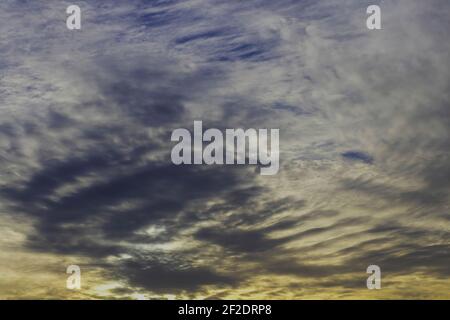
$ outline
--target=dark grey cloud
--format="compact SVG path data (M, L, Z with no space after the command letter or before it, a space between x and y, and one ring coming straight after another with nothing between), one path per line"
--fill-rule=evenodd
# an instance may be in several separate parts
M222 275L204 266L196 266L180 259L176 261L156 259L123 246L124 242L138 244L164 243L179 237L181 232L201 221L214 218L220 211L218 207L206 205L209 201L221 201L232 205L226 210L236 210L252 201L261 194L263 188L257 186L247 187L258 174L245 168L210 166L175 166L170 162L170 132L174 127L190 127L191 117L186 104L202 96L216 85L218 70L211 72L206 69L181 73L166 61L143 66L145 58L138 57L131 63L122 59L107 57L92 61L92 69L80 70L81 77L96 94L81 98L80 102L57 111L51 107L47 115L14 123L8 122L1 127L12 140L20 138L16 133L27 134L24 127L36 127L39 135L48 132L60 135L73 130L78 138L67 142L74 152L60 156L44 153L37 159L40 166L16 182L0 187L0 194L13 212L34 218L36 230L28 236L28 248L37 251L79 255L98 258L131 254L134 260L108 266L117 272L113 277L127 279L131 285L148 290L162 292L196 289L206 284L230 285L238 281L233 277ZM165 230L156 237L140 232L153 226L162 226ZM100 121L91 121L90 117L81 118L76 115L95 115ZM155 131L150 137L147 133L148 129Z
M448 198L447 187L444 181L444 186L439 187L434 185L434 182L430 181L428 185L422 188L412 188L412 190L404 190L395 186L380 183L359 178L357 179L344 179L342 182L343 189L359 193L364 194L370 197L377 197L383 201L388 201L392 204L399 205L409 205L416 204L422 206L428 206L436 208L438 206L444 205L448 203ZM434 214L441 214L434 209L433 209Z
M202 229L196 234L196 238L200 240L207 241L217 244L227 249L233 250L250 254L255 252L259 253L272 249L286 242L282 239L273 239L267 238L263 230L237 231L228 231L217 229Z
M358 256L353 258L348 261L349 265L361 266L373 264L379 265L387 274L411 274L415 272L425 272L429 274L433 274L446 279L450 274L450 258L449 256L450 248L447 244L423 245L408 244L406 245L391 246L390 248L381 250L374 250L363 252Z
M342 157L349 160L360 161L368 164L372 164L374 160L373 157L366 153L359 151L348 151L343 153L342 152Z
M238 283L236 276L223 275L205 267L196 267L194 266L162 263L154 260L135 260L123 263L120 267L119 272L128 279L129 283L136 288L141 288L162 293L172 293L182 291L192 292L201 289L201 287L206 285L227 286L231 286Z

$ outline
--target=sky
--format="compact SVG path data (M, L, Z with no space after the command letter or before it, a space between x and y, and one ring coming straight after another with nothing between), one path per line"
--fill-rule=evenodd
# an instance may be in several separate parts
M450 2L446 0L276 0L196 0L58 1L2 0L0 10L0 299L450 299L450 96ZM261 176L255 165L173 165L170 159L172 130L192 127L195 120L202 120L204 128L275 128L280 130L280 171L274 176ZM82 30L66 29L66 7L79 4L82 14ZM66 267L73 264L81 267L81 290L66 289ZM368 30L366 8L373 4L381 6L382 30ZM367 290L367 266L376 264L381 269L382 289Z

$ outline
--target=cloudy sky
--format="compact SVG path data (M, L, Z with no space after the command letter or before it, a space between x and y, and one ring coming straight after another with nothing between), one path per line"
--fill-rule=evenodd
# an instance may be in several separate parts
M450 2L446 0L245 0L135 0L119 1L1 0L0 11L0 299L123 299L168 298L307 299L450 298L450 97ZM206 128L280 128L280 170L276 176L260 176L255 166L175 166L170 162L171 132L177 128L192 128L194 120L202 120ZM66 28L66 7L72 3L82 7L82 29L74 32ZM72 263L82 267L82 290L66 290L66 267ZM382 31L366 29L367 5L380 4L382 11ZM366 267L378 264L382 273L382 290L366 289Z

